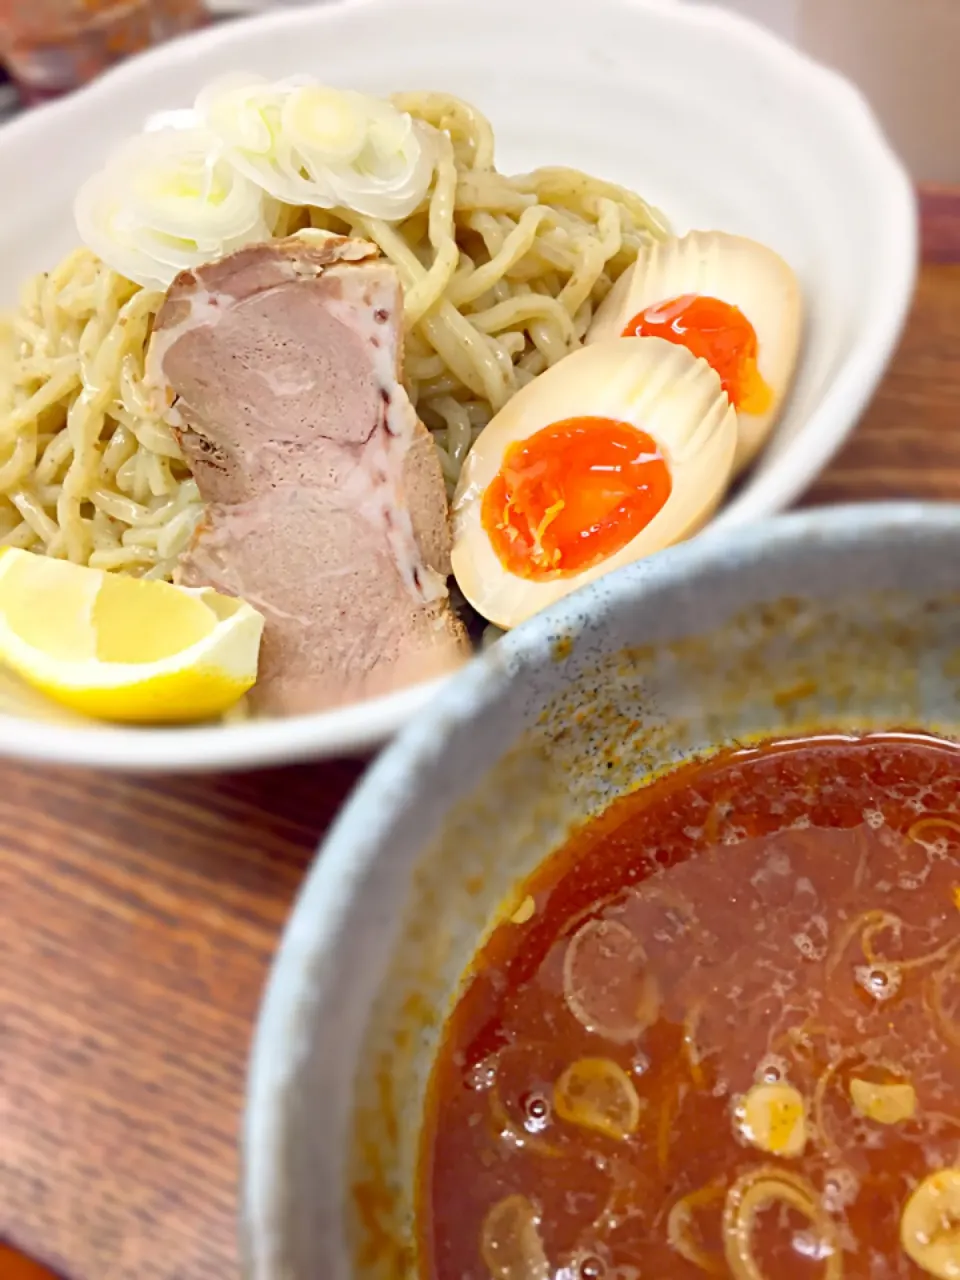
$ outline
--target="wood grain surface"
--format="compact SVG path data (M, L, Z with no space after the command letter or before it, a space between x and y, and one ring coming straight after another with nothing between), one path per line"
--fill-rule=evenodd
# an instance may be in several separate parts
M241 776L149 780L0 764L0 1236L72 1280L228 1280L235 1275L236 1144L249 1036L264 976L286 914L316 844L360 771L356 764L340 762ZM924 192L924 267L905 340L879 395L853 439L808 497L818 503L885 497L960 498L960 191ZM21 1280L8 1255L0 1254L0 1280Z

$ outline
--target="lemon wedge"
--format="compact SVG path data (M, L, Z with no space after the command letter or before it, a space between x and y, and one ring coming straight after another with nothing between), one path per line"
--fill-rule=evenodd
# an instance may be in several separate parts
M258 654L264 619L248 603L205 589L190 589L106 572L14 549L0 551L0 658L26 682L58 702L84 714L104 720L147 723L191 722L217 716L235 704L256 680Z

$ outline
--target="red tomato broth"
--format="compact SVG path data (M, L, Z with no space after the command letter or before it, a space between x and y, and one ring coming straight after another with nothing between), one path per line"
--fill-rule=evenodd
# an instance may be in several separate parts
M758 338L753 325L739 308L716 298L689 293L648 307L630 320L623 330L623 336L658 337L687 348L693 355L706 359L719 375L724 390L736 410L755 415L767 412L773 404L773 392L760 373L758 366Z
M725 1197L735 1179L763 1167L809 1180L828 1219L845 1280L924 1276L899 1246L900 1213L911 1190L927 1172L955 1164L960 1152L960 1039L952 1045L930 1013L930 984L949 970L960 928L954 890L960 882L960 828L918 822L960 816L960 748L921 736L897 735L773 744L688 765L619 801L543 864L523 888L536 905L529 920L500 924L475 962L441 1044L428 1095L422 1148L419 1220L424 1275L436 1280L481 1280L491 1274L479 1251L484 1219L504 1197L523 1195L535 1206L550 1277L672 1280L732 1273L724 1257L721 1226ZM593 920L625 927L640 941L660 996L653 1023L628 1042L587 1031L564 1000L564 962L571 943ZM620 1138L557 1119L552 1088L572 1061L606 1058L628 1073L641 1103L636 1132ZM751 1147L734 1127L734 1103L758 1081L775 1076L795 1086L804 1097L809 1135L803 1155L787 1159ZM750 1244L767 1280L812 1280L829 1274L822 1232L794 1208L758 1211ZM875 1080L909 1079L916 1091L916 1118L888 1126L855 1115L848 1083L857 1074ZM942 963L907 967L884 999L863 978L863 913L894 912L902 924L870 934L871 952L892 963L947 949ZM667 1239L670 1210L688 1195L694 1195L692 1240L708 1270L680 1255ZM957 976L939 986L941 1012L960 1028L960 959ZM819 1084L821 1134L813 1114Z
M577 417L551 424L508 447L500 470L482 498L481 521L503 566L520 577L543 581L582 571L614 555L642 531L664 506L673 488L669 469L654 439L629 423L600 417Z

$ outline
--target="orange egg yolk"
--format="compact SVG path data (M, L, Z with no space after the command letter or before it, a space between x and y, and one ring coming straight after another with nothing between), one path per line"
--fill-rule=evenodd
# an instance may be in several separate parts
M723 387L735 409L748 414L766 413L772 407L773 391L760 374L757 363L758 343L755 328L737 307L712 297L688 294L650 306L630 320L623 331L623 336L655 336L688 348L694 355L705 358L720 376Z
M626 422L602 417L576 417L552 424L507 448L500 471L484 491L480 518L497 556L507 570L523 578L543 581L580 572L621 551L656 516L672 493L670 471L653 438Z

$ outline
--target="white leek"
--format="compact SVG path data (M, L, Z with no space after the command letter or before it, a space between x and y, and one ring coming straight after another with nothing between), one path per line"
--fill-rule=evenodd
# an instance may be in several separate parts
M413 213L427 196L433 172L435 153L432 131L386 102L357 92L332 89L302 76L272 83L258 77L238 73L213 83L198 96L195 109L205 125L220 137L231 161L239 171L282 203L329 208L342 206L369 216L397 222Z
M260 189L226 160L222 143L210 130L199 128L168 128L140 134L112 153L103 169L84 184L75 200L75 216L81 239L105 262L123 276L148 288L166 289L178 273L225 255L247 244L271 237L271 206Z

